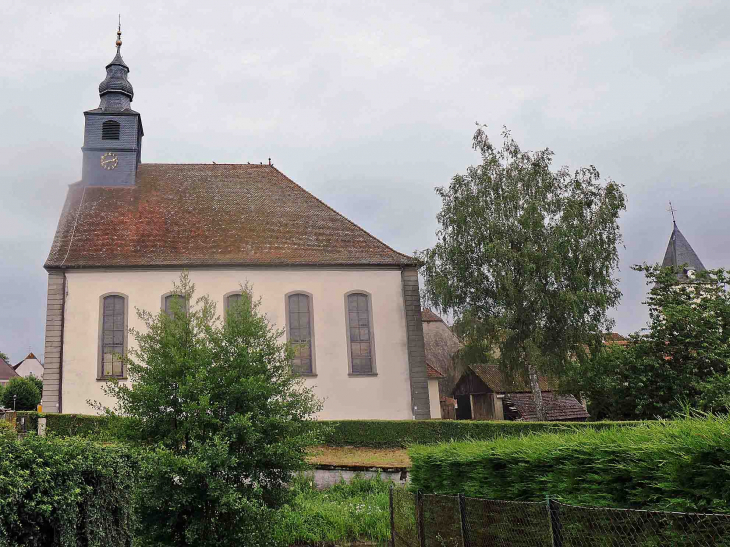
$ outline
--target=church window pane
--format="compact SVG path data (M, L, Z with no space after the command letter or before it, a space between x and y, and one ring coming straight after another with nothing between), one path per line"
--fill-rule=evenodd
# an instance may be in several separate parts
M112 120L108 120L102 123L102 140L120 140L120 123L116 121Z
M125 297L118 295L111 295L103 298L102 313L101 377L124 377L123 357L125 353Z
M185 298L183 295L175 294L171 294L164 297L164 311L169 317L173 317L176 306L178 306L187 313L187 303Z
M306 294L297 293L288 295L287 299L288 309L288 327L289 341L294 351L294 357L292 362L293 370L298 373L303 374L313 374L313 330L311 322L311 297Z
M362 293L352 293L347 296L347 318L350 367L350 373L354 375L361 374L374 374L374 360L372 339L370 299L369 295Z

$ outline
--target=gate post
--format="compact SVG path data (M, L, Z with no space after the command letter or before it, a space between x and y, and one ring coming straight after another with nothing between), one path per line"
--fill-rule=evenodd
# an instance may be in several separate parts
M419 541L420 547L426 547L425 528L424 516L423 507L423 495L419 489L416 495L417 497L417 521Z
M558 502L552 499L548 499L548 507L550 519L552 535L552 543L553 547L563 547L563 542L562 525L560 521L560 511Z
M461 492L458 496L460 518L461 522L461 527L462 543L463 547L471 547L471 543L466 515L466 506L465 497Z

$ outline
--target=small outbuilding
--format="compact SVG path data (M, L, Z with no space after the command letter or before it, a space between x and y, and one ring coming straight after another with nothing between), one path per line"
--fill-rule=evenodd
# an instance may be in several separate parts
M491 420L508 420L537 421L537 414L530 386L523 382L509 382L497 365L470 365L455 385L452 396L457 400L456 419ZM554 392L546 378L540 376L539 381L542 394L544 408L548 421L585 421L590 415L576 398L570 395L561 395Z

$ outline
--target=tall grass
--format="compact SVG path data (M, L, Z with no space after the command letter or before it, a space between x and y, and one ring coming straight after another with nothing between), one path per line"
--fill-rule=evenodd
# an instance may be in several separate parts
M293 502L280 510L280 518L274 534L276 545L339 545L365 540L384 544L390 536L389 497L388 492L390 483L379 478L365 479L356 476L349 484L342 482L322 491L316 490L310 477L301 476L291 485L296 494Z
M730 419L726 416L696 415L632 428L587 429L570 434L538 434L517 438L506 438L485 442L462 442L412 448L409 452L413 465L411 474L412 488L434 493L449 494L463 493L469 496L508 500L542 501L549 495L570 503L597 506L730 513Z

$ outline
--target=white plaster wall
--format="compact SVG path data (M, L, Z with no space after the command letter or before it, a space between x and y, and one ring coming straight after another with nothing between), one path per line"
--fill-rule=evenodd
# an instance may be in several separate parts
M429 379L428 382L429 395L430 411L430 417L433 419L441 419L441 413L439 393L439 384L438 379Z
M319 419L412 419L403 296L400 270L261 269L192 269L190 275L198 296L207 294L217 302L219 315L223 313L223 295L248 282L252 285L254 297L263 299L261 309L279 329L285 326L285 294L298 289L312 293L317 376L305 381L325 403ZM67 413L94 413L87 400L98 401L110 406L114 403L102 391L103 382L96 380L99 336L99 296L110 292L121 292L129 297L129 327L144 328L135 311L135 307L155 312L160 308L161 296L171 290L173 282L179 279L180 271L170 270L73 270L67 272L67 292L64 322L62 412ZM344 294L352 289L371 292L377 376L348 377L347 339ZM129 336L130 348L135 341Z
M19 375L23 377L27 377L31 374L38 378L43 378L44 369L40 362L36 359L25 359L16 370Z

